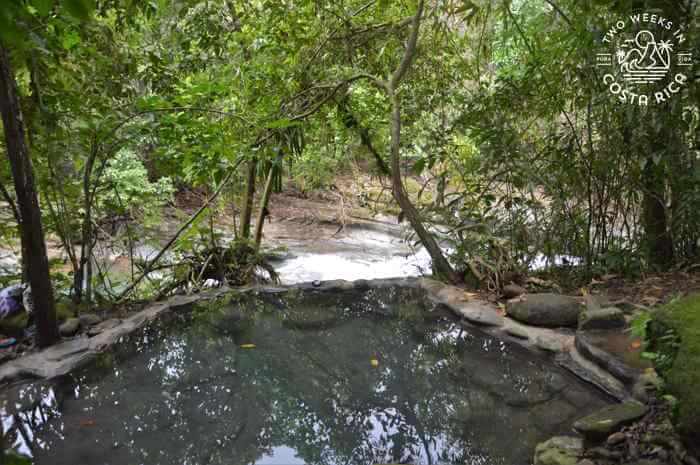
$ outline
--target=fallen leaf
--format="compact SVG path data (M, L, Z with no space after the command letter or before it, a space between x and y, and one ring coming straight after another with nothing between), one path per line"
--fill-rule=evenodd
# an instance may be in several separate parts
M370 361L370 365L375 368L379 366L379 361L375 358L371 358Z
M242 344L241 343L240 348L245 349L252 349L256 347L256 345L251 343L245 343L247 344Z

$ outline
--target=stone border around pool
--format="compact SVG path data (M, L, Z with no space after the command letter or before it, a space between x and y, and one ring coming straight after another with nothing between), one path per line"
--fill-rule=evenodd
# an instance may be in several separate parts
M421 288L433 302L444 305L460 318L465 325L473 326L494 337L514 343L531 351L553 355L556 364L567 369L585 381L591 383L619 401L630 400L631 395L625 384L595 363L583 356L576 347L574 331L567 329L551 329L525 325L499 313L497 308L462 289L427 278L395 278L391 279L361 280L353 281L338 280L280 286L251 286L239 288L224 287L189 296L174 296L163 301L151 304L139 312L120 321L114 321L101 332L91 337L84 334L57 344L39 352L35 352L7 362L0 367L0 386L13 382L29 379L49 379L67 374L84 366L117 344L125 337L167 314L178 313L190 308L193 303L209 301L230 293L262 292L277 293L292 289L311 289L319 291L360 290L391 287Z

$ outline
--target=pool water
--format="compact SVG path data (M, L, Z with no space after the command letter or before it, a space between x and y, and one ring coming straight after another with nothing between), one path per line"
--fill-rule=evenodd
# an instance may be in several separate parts
M343 292L295 291L267 294L249 294L216 303L151 327L125 341L117 353L104 357L86 371L57 380L16 386L2 393L0 404L6 443L33 457L36 464L66 465L201 464L251 465L440 464L530 464L535 444L556 434L570 432L572 421L608 403L601 394L542 359L462 325L442 308L429 303L417 289L390 288Z

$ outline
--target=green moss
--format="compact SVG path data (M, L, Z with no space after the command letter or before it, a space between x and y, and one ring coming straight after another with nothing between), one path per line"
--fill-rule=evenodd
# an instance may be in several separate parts
M58 321L63 321L69 318L75 317L75 314L73 304L69 301L63 300L56 302L56 316Z
M697 388L700 384L700 294L695 294L670 303L659 312L657 319L662 325L672 328L675 335L680 343L674 347L675 357L670 365L669 369L662 373L665 379L667 391L679 399L679 424L685 432L694 435L700 435L700 389Z
M0 333L4 335L16 336L21 334L23 329L26 328L28 321L28 315L23 310L12 317L0 320Z

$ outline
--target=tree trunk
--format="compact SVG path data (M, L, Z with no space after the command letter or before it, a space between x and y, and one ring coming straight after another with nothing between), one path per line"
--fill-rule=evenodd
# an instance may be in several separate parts
M439 245L433 236L424 226L418 212L411 202L403 185L400 168L401 116L400 103L396 91L405 74L408 70L415 55L424 3L420 0L416 14L412 20L412 27L409 39L406 45L406 51L400 63L387 82L378 82L386 91L390 100L392 109L391 122L391 156L392 192L404 215L409 221L421 242L431 256L434 274L439 278L455 284L462 281L443 254Z
M656 163L650 158L642 175L643 188L643 214L642 218L645 231L648 259L653 268L660 270L666 270L673 261L673 244L667 222L665 199L665 178L662 163Z
M389 168L379 153L373 145L369 131L365 126L362 126L352 112L349 106L349 98L346 94L338 103L338 107L343 123L348 130L356 130L359 134L362 145L367 149L374 158L380 173L384 176L390 176L391 173Z
M392 103L391 138L391 156L392 190L394 197L419 238L421 242L431 256L434 273L439 278L455 284L461 281L459 277L443 254L441 249L434 237L424 226L416 209L411 202L405 189L402 180L400 168L400 142L401 120L400 107L398 98L395 94L394 89L389 86L390 99Z
M253 205L255 192L255 188L257 165L257 158L253 157L247 164L246 191L242 207L240 227L240 236L242 240L248 240L250 237L250 231Z
M258 250L260 246L264 224L265 218L268 212L267 207L272 188L273 180L275 172L275 165L273 162L270 167L269 171L260 203L258 216L256 221L254 239L255 249Z
M21 234L28 253L28 269L37 326L37 343L41 348L53 344L58 338L56 322L55 306L41 218L41 214L34 180L32 163L29 155L16 84L8 53L4 46L0 43L0 112L2 116L8 158L10 163L15 187L17 204L22 220Z

